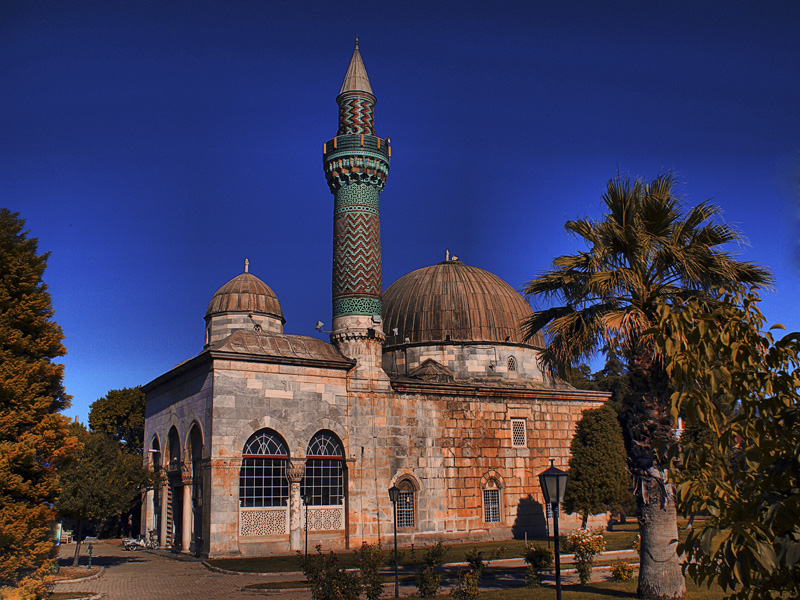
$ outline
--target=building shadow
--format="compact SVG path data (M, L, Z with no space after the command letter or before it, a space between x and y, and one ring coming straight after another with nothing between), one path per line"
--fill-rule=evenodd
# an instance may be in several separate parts
M524 539L526 535L530 537L547 535L547 524L545 516L545 512L543 504L536 502L530 494L528 496L520 498L517 506L515 519L511 529L513 539Z

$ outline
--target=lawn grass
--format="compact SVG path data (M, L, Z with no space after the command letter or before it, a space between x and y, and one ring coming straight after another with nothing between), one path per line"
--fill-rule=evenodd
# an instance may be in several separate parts
M636 598L637 581L634 579L628 582L618 582L606 581L581 585L567 585L562 587L562 600L597 600L615 598ZM531 588L525 587L481 592L479 600L552 600L555 594L552 586L544 586L537 588ZM726 596L720 587L713 587L709 590L705 586L701 587L696 586L693 582L687 580L687 600L721 600Z
M302 571L300 555L214 559L206 561L213 567L231 571L251 573L268 573ZM525 555L525 540L503 540L501 541L486 541L467 543L450 543L445 545L448 550L444 559L444 563L464 562L466 553L473 549L483 553L484 560L495 558L518 558ZM623 530L608 532L604 532L607 550L631 549L639 528L634 523L635 528L624 526ZM428 546L422 545L415 545L399 549L398 561L401 566L412 566L419 565ZM336 553L340 564L345 568L356 568L359 563L354 551L341 551ZM547 547L549 541L552 548L552 541L544 537L528 538L528 544ZM390 546L384 546L383 551L387 565L393 564L393 554Z

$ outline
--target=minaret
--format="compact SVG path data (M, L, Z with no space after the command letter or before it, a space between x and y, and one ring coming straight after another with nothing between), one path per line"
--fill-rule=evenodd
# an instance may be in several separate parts
M332 281L333 321L331 340L344 355L357 360L357 365L350 377L352 389L388 390L388 378L381 368L381 346L384 340L381 303L382 287L379 197L386 181L391 153L388 140L376 136L374 126L374 107L376 103L356 39L355 49L337 100L339 107L338 135L324 144L323 162L326 178L334 198L333 277Z

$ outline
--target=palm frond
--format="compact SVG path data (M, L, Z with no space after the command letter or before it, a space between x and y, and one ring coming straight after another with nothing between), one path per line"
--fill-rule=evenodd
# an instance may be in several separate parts
M522 291L532 300L558 300L559 307L537 311L526 323L526 340L542 329L549 343L542 360L556 372L562 373L565 366L588 356L603 345L611 349L623 348L628 357L644 352L646 360L654 360L645 335L653 319L658 302L691 295L709 297L715 287L735 287L743 285L770 286L773 278L768 270L752 263L739 261L723 249L724 245L742 240L733 227L713 221L719 214L718 207L706 201L684 212L681 199L675 194L676 181L673 174L661 174L650 182L619 176L610 180L602 197L606 210L602 220L579 219L565 223L566 230L585 241L588 248L576 254L556 257L551 269L526 284Z

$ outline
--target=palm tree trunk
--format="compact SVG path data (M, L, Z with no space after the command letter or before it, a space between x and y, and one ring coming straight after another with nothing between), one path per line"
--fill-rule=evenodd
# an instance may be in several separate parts
M662 485L662 481L650 476L642 476L637 501L637 511L641 540L639 581L637 593L640 598L650 600L677 600L686 598L685 581L676 551L678 535L677 528L677 515L671 485Z

